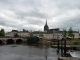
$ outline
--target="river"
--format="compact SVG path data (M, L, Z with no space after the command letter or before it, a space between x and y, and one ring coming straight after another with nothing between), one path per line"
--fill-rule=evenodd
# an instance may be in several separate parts
M0 46L0 60L58 60L58 55L57 57L56 49L54 48L49 48L51 47L45 48L40 47L36 46L38 47L34 46L30 46L24 45L26 46L22 45L15 45L17 47L12 47L13 45L2 45L4 46Z

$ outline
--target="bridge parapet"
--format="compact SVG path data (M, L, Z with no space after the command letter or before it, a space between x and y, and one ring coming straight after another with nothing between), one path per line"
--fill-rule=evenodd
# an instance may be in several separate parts
M8 42L6 41L10 39L14 41L15 42L20 39L20 40L24 41L26 40L22 37L0 37L0 40L4 43Z

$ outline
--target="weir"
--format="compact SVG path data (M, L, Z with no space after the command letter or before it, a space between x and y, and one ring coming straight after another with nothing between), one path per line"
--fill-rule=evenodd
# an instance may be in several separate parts
M61 56L66 56L66 39L62 38L61 40L58 40L57 47L57 53L59 54L61 48Z

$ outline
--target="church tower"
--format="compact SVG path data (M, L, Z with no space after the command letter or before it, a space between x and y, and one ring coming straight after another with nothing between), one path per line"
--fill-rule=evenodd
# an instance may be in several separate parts
M47 24L47 20L46 18L46 23L44 27L44 30L46 33L49 28Z

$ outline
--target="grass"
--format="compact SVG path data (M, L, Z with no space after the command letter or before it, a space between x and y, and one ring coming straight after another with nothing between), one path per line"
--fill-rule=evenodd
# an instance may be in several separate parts
M66 40L80 40L80 38L66 38Z
M80 45L69 45L75 47L80 47Z
M80 38L73 38L73 40L80 40Z

